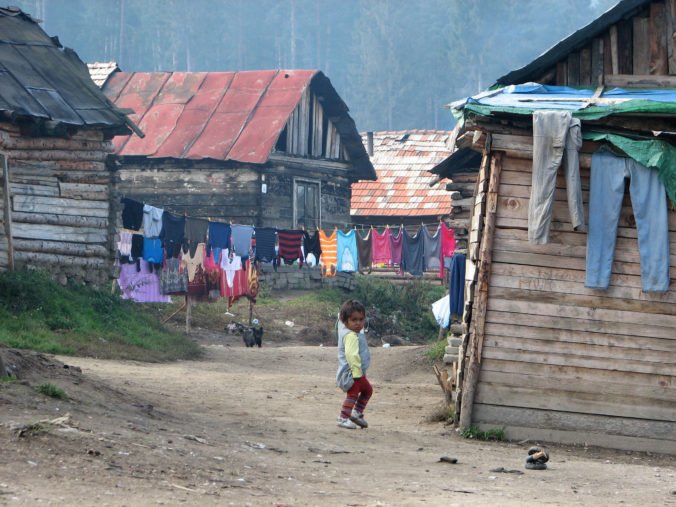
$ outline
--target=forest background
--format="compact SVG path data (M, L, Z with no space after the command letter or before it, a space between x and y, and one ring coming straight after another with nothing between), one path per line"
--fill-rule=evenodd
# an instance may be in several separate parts
M287 68L322 69L349 107L359 130L450 129L454 121L444 105L490 87L499 76L526 64L566 36L585 25L615 4L617 0L15 0L11 2L40 20L48 34L57 35L63 45L74 49L85 62L116 61L123 71L230 71Z

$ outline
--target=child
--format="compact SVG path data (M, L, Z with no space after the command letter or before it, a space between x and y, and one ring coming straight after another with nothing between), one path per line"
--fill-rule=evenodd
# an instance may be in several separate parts
M372 394L373 390L366 376L366 371L370 364L370 354L365 335L361 332L364 326L365 316L365 308L358 300L347 299L341 306L337 333L338 337L338 354L339 366L337 376L337 383L346 393L346 398L343 403L338 421L338 426L345 429L367 428L368 424L364 417L363 413ZM350 372L353 382L350 386ZM347 382L343 379L347 376Z

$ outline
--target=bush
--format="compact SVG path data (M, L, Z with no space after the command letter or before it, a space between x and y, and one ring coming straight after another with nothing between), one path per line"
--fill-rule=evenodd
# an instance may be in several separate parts
M445 338L442 340L440 340L431 344L425 352L426 357L431 361L438 361L442 360L445 354L445 350L448 343Z
M44 383L46 384L41 384L38 388L39 392L47 396L60 399L66 399L67 396L64 390L54 385L49 383Z

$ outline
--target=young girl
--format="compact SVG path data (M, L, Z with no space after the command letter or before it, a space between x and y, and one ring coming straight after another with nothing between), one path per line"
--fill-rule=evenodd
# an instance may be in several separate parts
M364 417L363 413L372 394L373 390L366 376L366 371L370 364L370 354L365 335L361 332L364 326L365 316L365 308L358 300L347 299L341 306L338 327L338 354L339 366L337 376L337 383L346 393L346 398L343 403L338 421L338 426L345 429L367 428L368 424ZM350 385L350 372L353 383Z

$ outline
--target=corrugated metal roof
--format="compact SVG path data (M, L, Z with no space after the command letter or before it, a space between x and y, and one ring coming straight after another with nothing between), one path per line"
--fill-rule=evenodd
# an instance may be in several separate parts
M496 83L503 85L518 84L536 79L570 53L582 47L595 37L603 33L612 25L624 18L630 17L643 7L649 4L652 0L622 0L603 14L584 27L559 42L530 63L499 78Z
M322 73L315 70L265 70L261 71L220 72L114 72L103 86L104 93L119 107L136 111L130 117L146 135L143 139L136 137L114 139L116 154L123 156L143 156L151 158L207 159L226 160L262 164L267 162L281 133L306 89L310 86L324 99L322 104L334 123L359 178L376 177L353 121L349 116L347 107Z
M100 62L88 63L87 65L89 72L91 78L98 87L102 87L108 78L112 73L120 70L116 62Z
M22 119L43 120L73 126L111 128L115 133L128 134L125 115L114 107L91 80L86 67L74 51L61 46L56 38L50 38L31 17L17 8L0 8L0 111L11 121Z
M446 180L441 180L430 188L429 184L437 178L428 171L452 154L448 144L452 132L433 130L412 130L391 132L374 132L374 153L371 159L376 171L377 182L359 182L352 185L351 212L352 217L367 216L432 216L448 214L451 208L450 194L445 190ZM362 140L366 146L367 135L362 133Z

